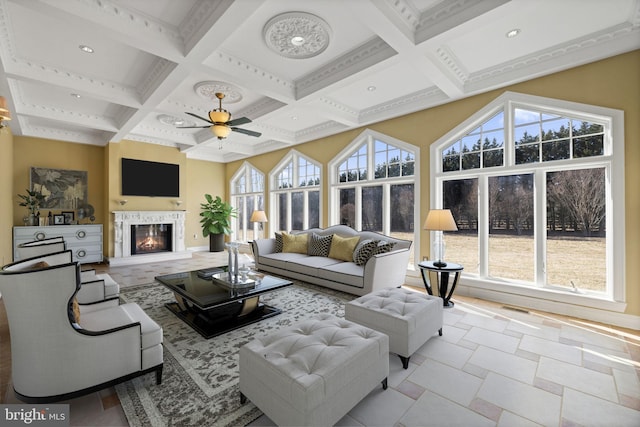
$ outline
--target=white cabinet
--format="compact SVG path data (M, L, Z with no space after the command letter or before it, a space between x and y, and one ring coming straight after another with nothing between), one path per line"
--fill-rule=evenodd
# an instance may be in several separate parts
M103 235L102 224L84 224L82 225L29 226L19 226L13 227L13 238L14 260L18 260L16 252L16 248L19 244L41 239L63 236L67 249L72 250L73 256L73 261L77 261L81 263L97 263L103 261Z

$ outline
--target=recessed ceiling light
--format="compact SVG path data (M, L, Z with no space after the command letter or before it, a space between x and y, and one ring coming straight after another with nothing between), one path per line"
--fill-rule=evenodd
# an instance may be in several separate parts
M301 36L295 36L291 38L291 43L295 46L302 46L305 42L305 38Z
M376 90L377 89L376 86L369 86L366 88L368 89L366 90L371 92Z
M517 36L522 31L519 29L512 29L506 33L506 37L509 38L513 38Z
M85 45L79 45L80 50L81 50L86 53L94 53L94 49L89 46Z
M81 98L81 95L76 93L72 93L69 95L75 98Z

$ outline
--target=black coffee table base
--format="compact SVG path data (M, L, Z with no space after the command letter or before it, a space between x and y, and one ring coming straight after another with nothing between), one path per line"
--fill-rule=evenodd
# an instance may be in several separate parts
M184 309L176 302L166 303L165 306L179 318L190 326L206 339L212 338L243 326L280 314L281 310L268 305L259 303L249 313L244 313L246 307L242 301L237 301L225 305L208 310L202 310L195 307L189 307Z

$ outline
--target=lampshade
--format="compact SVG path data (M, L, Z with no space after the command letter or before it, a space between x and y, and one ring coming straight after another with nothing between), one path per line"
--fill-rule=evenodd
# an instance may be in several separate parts
M254 210L251 216L250 221L251 222L256 222L263 223L268 222L268 220L264 211L260 210Z
M433 209L435 210L430 210L427 217L423 227L425 230L446 231L457 231L458 229L454 219L450 210L448 209Z
M231 132L231 128L225 125L212 125L210 129L214 135L220 139L226 138L229 134Z

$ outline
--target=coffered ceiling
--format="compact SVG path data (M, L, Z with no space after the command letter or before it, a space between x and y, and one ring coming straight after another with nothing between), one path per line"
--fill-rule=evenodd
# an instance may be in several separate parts
M294 145L619 54L640 48L640 0L179 0L0 0L0 95L6 96L13 118L9 124L13 134L98 145L125 139L179 148L190 158L226 162ZM181 129L173 125L208 125L185 112L205 117L219 104L213 93L224 92L223 107L232 113L232 118L249 117L253 122L238 127L261 133L259 138L233 131L225 140L218 140L208 128ZM516 37L507 37L508 31L518 29ZM85 53L80 47L89 46L94 53Z

